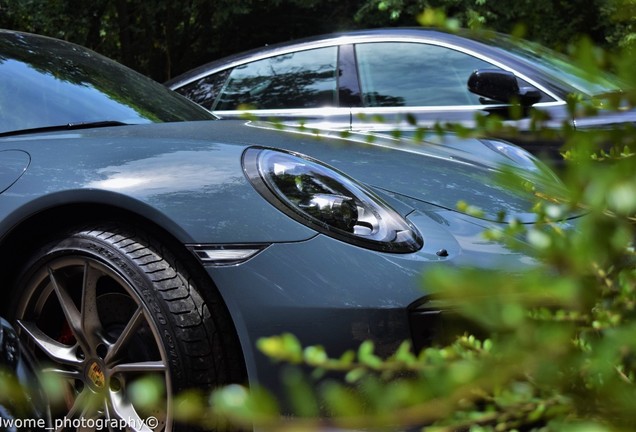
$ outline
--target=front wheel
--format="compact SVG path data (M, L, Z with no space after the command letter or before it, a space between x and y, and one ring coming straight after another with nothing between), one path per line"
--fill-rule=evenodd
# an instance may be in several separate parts
M146 236L109 228L74 231L44 246L32 259L22 272L14 293L17 302L14 318L28 347L40 361L43 371L62 378L65 388L62 406L54 416L63 429L99 429L101 425L115 429L157 431L173 429L173 398L175 393L191 387L210 387L227 380L227 366L210 312L185 271L160 245L147 240ZM131 393L143 381L158 384L160 403L150 406L140 403Z

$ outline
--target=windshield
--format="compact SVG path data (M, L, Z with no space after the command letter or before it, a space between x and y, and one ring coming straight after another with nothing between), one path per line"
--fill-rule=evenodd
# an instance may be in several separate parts
M211 114L153 81L96 53L78 46L53 39L28 34L5 31L0 31L0 133L72 124L102 122L106 121L130 124L199 120L209 120L214 118Z
M571 59L543 46L526 40L515 39L500 34L487 41L490 45L494 45L505 50L509 54L526 63L530 63L533 67L538 69L550 76L569 85L581 93L588 96L595 96L622 91L618 77L608 73L602 74L591 74L573 64Z

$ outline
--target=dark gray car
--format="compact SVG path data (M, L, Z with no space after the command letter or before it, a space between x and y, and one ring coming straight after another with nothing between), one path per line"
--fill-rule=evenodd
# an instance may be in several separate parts
M268 46L213 61L172 79L165 84L223 118L236 118L246 113L261 118L275 118L322 128L344 130L371 130L412 129L413 119L420 128L450 122L474 127L476 115L509 118L510 103L517 100L523 108L521 118L510 123L524 132L532 130L531 113L533 109L540 110L547 116L544 126L558 130L565 122L578 129L610 127L617 124L635 122L635 111L602 111L594 117L577 113L573 118L568 112L568 96L576 94L588 100L622 92L623 88L617 77L609 75L591 76L555 52L532 43L498 34L454 34L420 28L391 28L337 33ZM535 154L557 159L562 140L522 135L508 138Z
M495 181L502 165L515 167L540 190L560 183L542 164L522 149L500 141L445 138L444 142L418 144L377 135L372 142L355 134L346 139L313 136L302 129L281 131L267 122L219 121L206 110L157 83L79 46L30 34L1 31L0 39L0 272L3 276L1 313L15 325L23 343L43 371L64 380L62 404L54 407L54 421L68 418L72 428L83 429L113 421L135 431L173 430L175 394L193 387L206 390L234 381L279 390L279 368L256 349L257 339L290 331L305 344L322 344L333 356L373 339L380 355L386 355L407 339L419 350L439 336L441 311L429 301L435 287L421 286L421 273L431 268L465 266L512 272L533 266L533 258L481 237L484 228L502 225L503 215L533 224L533 196ZM165 403L151 410L139 405L130 393L136 382L149 375L156 376ZM480 218L456 209L460 199L485 210Z

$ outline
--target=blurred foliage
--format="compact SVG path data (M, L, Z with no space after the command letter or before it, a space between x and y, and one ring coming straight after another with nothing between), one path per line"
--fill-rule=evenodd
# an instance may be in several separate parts
M344 2L337 0L220 0L216 1L192 0L177 2L166 0L93 0L89 6L78 0L0 0L0 27L37 33L68 40L93 49L159 81L164 81L201 64L240 51L311 35L362 28L427 24L436 17L420 16L423 9L437 10L450 20L450 27L488 28L507 33L514 32L553 48L564 49L573 38L586 33L595 44L605 47L632 47L636 36L634 32L636 2L632 0L521 0L512 2L489 0L356 0Z
M567 188L549 191L538 184L519 183L514 171L501 174L506 187L527 187L535 194L538 223L530 226L513 221L484 232L486 240L503 242L536 258L536 267L513 275L469 269L439 268L422 276L424 285L438 287L437 300L451 306L452 314L467 319L486 336L480 339L467 333L448 344L414 352L407 341L389 358L378 357L371 342L333 358L319 346L303 347L293 335L285 334L262 340L258 349L274 359L288 364L283 377L289 392L287 401L280 401L261 389L232 385L208 396L194 391L177 396L178 418L218 422L218 417L247 428L252 425L276 430L332 427L410 429L422 426L431 431L630 431L636 422L633 404L636 399L636 274L633 238L636 213L636 133L632 124L610 130L576 131L564 124L566 166L560 174ZM523 35L570 52L576 62L591 72L611 67L630 88L634 88L633 30L636 4L633 0L537 1L497 2L493 0L371 0L343 5L347 2L238 1L170 3L135 0L98 0L88 9L73 1L0 0L0 18L5 26L58 36L87 45L160 79L225 52L263 43L264 23L277 27L278 20L267 21L275 12L291 22L289 13L313 16L336 27L306 26L305 30L334 30L338 27L413 24L417 22L451 29L488 27ZM618 97L588 103L572 97L570 111L633 108L636 96L628 91ZM490 119L480 121L475 131L442 124L437 130L477 136L516 132L502 122ZM302 21L274 35L283 39L302 35L299 28L308 22ZM152 396L143 383L130 396L151 405ZM542 130L540 112L534 112L535 133L554 133ZM610 46L622 55L611 55L595 45ZM296 414L293 418L281 416L289 407ZM563 220L570 214L584 214L574 221Z
M436 287L435 298L449 313L445 316L469 323L467 330L478 329L481 339L467 332L448 344L433 346L415 353L407 341L388 359L376 355L372 341L365 342L356 350L332 356L320 346L303 346L291 333L260 340L258 348L272 359L288 364L282 377L288 391L287 400L278 400L261 389L249 389L235 385L221 389L208 398L199 398L201 411L208 412L210 403L214 413L237 425L287 430L335 428L446 431L583 431L596 432L633 430L636 419L633 403L636 398L636 277L634 241L636 216L636 132L630 123L610 130L575 130L563 123L565 165L560 173L566 187L553 188L520 180L518 173L505 169L500 179L505 187L520 187L535 194L538 224L526 225L513 220L484 231L485 240L501 242L536 259L536 266L516 274L441 266L423 275L423 286ZM571 46L572 60L593 74L610 66L630 88L636 88L632 71L623 65L633 63L633 54L627 46L620 57L608 55L584 38ZM574 95L569 102L571 111L623 110L635 106L633 90L601 100L584 101ZM445 133L448 129L467 136L486 136L503 132L514 133L514 129L499 120L487 119L472 131L452 125L440 125L436 133ZM445 26L454 26L443 11L431 10L422 15ZM543 130L541 113L535 112L532 119L537 134L555 132ZM471 203L457 203L467 209ZM296 416L284 416L290 409Z

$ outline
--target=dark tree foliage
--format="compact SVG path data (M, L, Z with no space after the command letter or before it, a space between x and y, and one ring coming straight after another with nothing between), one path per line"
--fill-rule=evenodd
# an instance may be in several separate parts
M155 79L162 81L205 62L243 50L318 33L349 29L354 26L352 18L363 2L330 0L323 1L285 0L262 1L254 0L219 0L215 1L193 0L179 2L163 0L95 0L87 4L78 0L0 0L0 27L37 33L63 39L86 46L123 63Z
M0 0L0 27L37 33L63 39L86 46L117 60L161 82L203 63L240 51L311 35L358 28L389 26L419 25L418 17L427 8L438 8L465 27L486 26L497 31L512 32L521 22L525 28L524 36L551 47L563 49L574 39L585 33L598 45L607 47L629 45L634 37L634 4L628 0L527 0L505 1L483 0L257 0L189 0L178 2L167 0L94 0L88 3L78 0Z
M622 7L623 0L525 0L505 1L483 0L368 0L364 6L358 11L357 20L371 26L402 25L416 25L418 15L427 8L443 9L447 16L458 19L463 26L468 27L486 26L490 29L510 34L521 24L525 29L525 37L554 48L562 48L572 40L584 34L590 37L599 45L607 45L609 34L616 35L615 24L610 21Z

